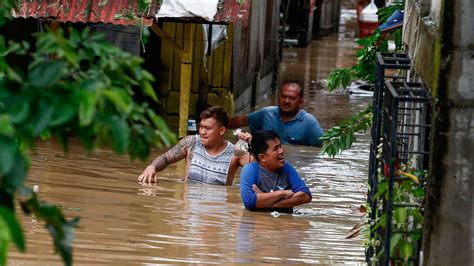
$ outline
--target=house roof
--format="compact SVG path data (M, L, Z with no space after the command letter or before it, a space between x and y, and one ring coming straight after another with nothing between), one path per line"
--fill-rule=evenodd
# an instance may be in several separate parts
M136 4L140 1L120 0L25 0L19 0L19 10L13 12L13 17L22 17L26 18L30 17L57 20L61 22L81 22L85 23L90 22L95 23L100 22L121 25L135 25L144 24L150 26L159 10L160 9L159 0L151 0L150 8L146 10L141 10L138 4ZM250 0L239 1L233 0L219 0L218 12L212 21L218 23L239 22L246 24L249 16ZM176 19L188 22L203 22L203 19L196 17L176 18Z

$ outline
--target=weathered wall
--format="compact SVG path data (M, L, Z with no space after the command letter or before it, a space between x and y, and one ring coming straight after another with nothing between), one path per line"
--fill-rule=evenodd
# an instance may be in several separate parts
M205 108L203 101L209 105L221 104L232 115L235 110L240 110L251 105L251 102L255 95L263 90L269 90L272 84L278 64L278 33L280 0L274 0L264 1L254 0L252 2L248 24L233 23L227 26L228 38L204 61L203 51L204 43L201 26L198 24L195 28L195 39L192 44L194 50L192 63L190 104L189 105L189 116L197 119L199 111ZM180 109L181 82L181 58L173 50L173 46L163 41L160 56L160 68L157 78L159 80L158 89L167 118L167 122L174 128L178 125ZM189 38L184 33L189 24L170 22L164 22L162 26L163 31L181 48Z
M248 112L250 108L255 106L255 101L257 94L266 93L270 94L273 88L277 86L276 81L276 73L279 61L278 54L278 33L280 2L279 0L271 0L267 1L253 0L249 25L245 27L241 25L237 25L234 29L234 36L239 38L240 42L234 42L233 72L233 89L235 100L235 109L237 113Z
M213 88L224 88L229 90L231 85L231 80L233 37L231 25L227 27L228 38L213 51L211 55L204 60L204 38L202 28L200 24L196 24L194 28L195 32L195 38L192 42L193 48L193 60L191 78L191 91L189 107L189 114L191 118L198 118L199 96L202 88L206 86L206 93ZM179 119L180 105L181 58L173 51L172 47L169 43L163 42L161 52L161 70L158 76L160 81L159 88L160 95L163 95L163 100L167 114L167 122L173 127L177 127ZM180 47L184 47L184 42L189 42L189 36L185 36L184 31L184 27L190 27L190 24L170 22L165 22L163 25L163 31L167 33ZM225 103L220 104L225 106Z
M434 100L433 105L430 171L423 243L423 265L474 265L472 260L474 237L472 227L474 223L473 204L473 192L474 160L473 152L474 148L474 72L474 26L473 21L474 1L444 0L407 0L404 37L409 53L414 61L414 70L432 92Z

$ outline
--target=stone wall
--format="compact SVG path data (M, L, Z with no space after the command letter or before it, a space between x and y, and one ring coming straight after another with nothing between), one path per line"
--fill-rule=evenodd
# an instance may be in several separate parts
M472 265L474 235L472 229L474 224L473 197L474 127L474 51L474 23L472 14L474 14L474 1L444 0L407 0L404 22L404 40L409 54L413 60L413 70L431 91L433 96L432 129L430 151L430 172L423 241L423 265Z

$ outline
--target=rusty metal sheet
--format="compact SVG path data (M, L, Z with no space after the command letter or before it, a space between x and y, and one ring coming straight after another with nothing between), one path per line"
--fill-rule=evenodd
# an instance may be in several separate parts
M224 1L220 1L218 8L218 12L214 18L214 22L237 22L242 24L247 25L250 14L251 0L226 0Z
M155 14L159 11L159 0L151 0L151 9L145 10L139 10L137 1L125 0L19 0L19 11L13 12L13 17L22 17L26 18L30 17L57 20L61 22L81 22L85 23L90 22L95 23L99 22L116 24L121 25L138 25L142 24L150 26L153 22ZM250 7L250 0L224 0L219 2L218 12L213 22L238 22L246 24L248 20ZM187 18L183 21L189 22L193 22L191 18ZM202 21L200 18L196 21Z
M153 20L152 10L148 10L140 11L136 1L122 0L32 0L19 0L19 11L12 14L16 17L26 17L53 19L63 22L99 22L126 25L140 24L151 25ZM156 6L156 1L152 1L152 6Z

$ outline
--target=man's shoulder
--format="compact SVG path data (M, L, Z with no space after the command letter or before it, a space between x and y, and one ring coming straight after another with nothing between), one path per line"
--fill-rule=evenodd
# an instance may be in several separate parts
M264 107L254 112L258 112L273 113L278 112L278 107L276 106L266 106L268 107Z
M189 135L182 138L177 145L182 145L187 148L193 148L196 144L200 143L200 139L199 135L195 134L197 135Z
M258 164L255 162L251 162L247 164L243 166L243 167L240 174L241 182L245 182L243 183L250 182L256 182L254 181L258 178L257 176L258 168Z
M256 169L257 169L258 165L258 163L256 162L251 162L243 166L242 171L244 171L244 169L248 171L252 171Z
M290 164L292 163L289 163L286 159L283 167L283 170L287 171L289 169L294 169L294 167Z
M319 123L317 119L314 115L310 113L305 110L301 109L300 118L304 121L308 123Z

